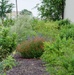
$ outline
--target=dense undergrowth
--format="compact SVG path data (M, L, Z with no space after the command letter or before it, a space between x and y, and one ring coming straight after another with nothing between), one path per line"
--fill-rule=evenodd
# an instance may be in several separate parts
M67 20L55 21L56 22L52 21L49 21L39 20L35 18L27 16L23 16L19 17L19 18L15 20L14 25L10 26L9 25L4 27L1 26L0 35L0 54L1 52L0 57L1 61L8 56L15 50L15 46L17 50L17 51L21 53L21 55L25 58L40 58L40 56L42 60L46 62L46 64L48 72L50 72L50 75L74 75L74 53L73 55L74 51L74 25L69 22L71 21ZM16 45L16 41L17 43L17 48ZM15 33L17 34L12 34Z
M47 68L47 72L48 70L50 74L53 75L74 75L74 25L69 23L67 24L62 23L64 24L59 27L61 29L58 29L58 32L60 33L56 34L55 40L51 43L50 41L48 42L44 42L44 50L45 50L41 58L43 59L41 60L44 60L47 64L46 63Z

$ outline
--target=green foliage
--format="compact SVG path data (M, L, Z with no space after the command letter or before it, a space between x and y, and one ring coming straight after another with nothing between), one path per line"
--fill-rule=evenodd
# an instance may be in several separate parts
M23 16L25 15L18 17L18 18L15 22L14 26L11 27L10 32L11 33L12 33L16 32L17 34L17 41L18 43L26 40L30 38L31 37L36 36L36 32L32 29L32 24L31 26L32 20L33 18L27 15Z
M42 19L49 20L58 20L63 19L64 13L65 0L40 0L42 1L40 5L39 4L38 9L40 13Z
M57 21L55 22L43 22L45 23L41 22L35 22L39 25L34 26L34 30L38 31L37 32L42 34L48 38L49 36L49 39L53 38L51 39L53 40L47 40L51 42L44 42L44 50L45 50L41 58L46 62L47 70L49 71L50 75L73 75L74 73L73 68L74 70L74 64L73 66L74 62L74 26L73 24L69 24L71 23L67 20L62 20L58 22ZM42 27L42 31L41 29Z
M32 16L32 12L27 10L28 9L24 9L19 13L22 15L28 15Z
M32 28L34 31L34 27L38 25L38 22L41 21L37 19L39 18L33 18L32 23L31 21Z
M5 74L7 70L12 69L13 66L16 66L16 62L15 59L12 58L12 56L8 56L6 59L1 62L0 63L0 75L4 75Z
M61 40L59 36L55 42L51 44L52 43L46 42L44 44L44 49L45 51L43 55L42 54L42 58L45 62L46 60L47 65L47 69L50 73L52 75L73 75L74 73L74 42L70 37L67 41L66 38L64 38Z
M7 28L1 27L0 30L0 61L5 58L11 53L12 53L15 48L16 44L16 34L14 33L11 35L9 35L9 29Z
M74 25L70 24L71 25L67 25L60 27L59 34L61 39L65 37L66 37L66 39L70 38L74 39Z
M40 37L35 37L35 38L28 40L24 42L23 42L17 46L17 51L21 53L21 55L25 58L38 58L42 55L44 51L43 46L44 39Z
M9 27L14 25L15 21L12 19L8 19L4 20L3 24L5 27Z
M58 25L60 26L64 25L62 26L66 25L70 25L70 20L66 19L67 20L62 20L58 21Z
M2 20L2 23L5 17L6 17L6 13L10 13L12 11L13 5L12 3L9 3L9 0L0 0L0 16Z
M55 38L56 34L58 34L59 33L58 26L57 22L49 21L51 22L47 21L47 22L40 20L37 21L36 19L33 23L32 28L37 34L37 35L45 37L47 40L53 40Z

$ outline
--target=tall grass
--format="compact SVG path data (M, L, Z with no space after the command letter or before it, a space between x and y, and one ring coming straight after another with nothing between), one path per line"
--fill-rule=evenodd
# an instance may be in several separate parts
M17 42L21 42L30 38L36 35L36 33L32 28L31 23L33 18L29 16L25 15L26 16L19 16L18 20L17 18L14 25L14 26L11 27L10 33L16 32L17 34Z

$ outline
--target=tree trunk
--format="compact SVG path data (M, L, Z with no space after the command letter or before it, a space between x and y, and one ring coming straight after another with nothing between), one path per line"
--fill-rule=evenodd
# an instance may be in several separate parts
M64 19L64 7L65 3L64 5L64 0L62 0L62 19Z
M62 11L62 19L64 19L64 8Z

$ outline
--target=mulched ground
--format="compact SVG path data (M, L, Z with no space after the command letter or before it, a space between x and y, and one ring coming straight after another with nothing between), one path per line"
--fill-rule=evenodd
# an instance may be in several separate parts
M16 55L14 57L16 60L16 62L20 63L15 67L9 71L8 70L7 75L50 75L48 74L50 73L46 72L44 64L46 64L39 59L25 59L20 56Z

